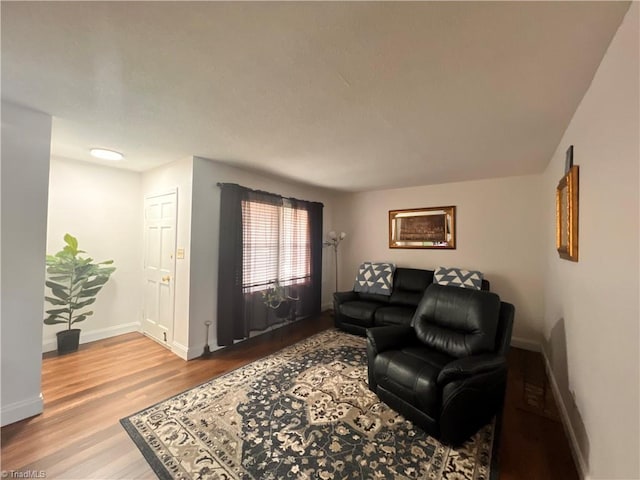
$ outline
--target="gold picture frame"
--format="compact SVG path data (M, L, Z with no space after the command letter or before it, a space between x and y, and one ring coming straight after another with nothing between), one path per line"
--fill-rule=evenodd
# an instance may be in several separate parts
M456 249L456 207L451 205L446 207L438 207L396 210L389 211L389 248L416 249Z
M576 262L578 261L578 209L579 169L577 165L570 167L568 171L558 184L556 192L556 248L561 258Z

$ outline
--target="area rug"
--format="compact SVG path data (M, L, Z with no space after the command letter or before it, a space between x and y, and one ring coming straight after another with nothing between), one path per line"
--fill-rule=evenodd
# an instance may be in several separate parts
M367 387L366 339L330 329L269 356L214 379L121 420L122 424L160 479L397 479L412 478L446 480L487 480L497 478L495 421L484 427L460 448L453 449L441 444L385 405Z

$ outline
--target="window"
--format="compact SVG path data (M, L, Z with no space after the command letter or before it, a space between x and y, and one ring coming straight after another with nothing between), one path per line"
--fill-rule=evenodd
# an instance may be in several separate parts
M217 329L218 344L222 346L231 345L238 339L247 338L252 331L261 331L282 321L266 307L260 293L277 282L285 288L285 293L296 298L294 314L299 318L319 313L321 309L323 208L322 203L284 197L264 191L249 189L236 184L221 183L220 224L218 256Z
M276 282L282 286L288 286L309 283L311 275L311 253L308 210L293 208L286 200L281 204L242 200L243 257L243 292L248 293L263 290Z

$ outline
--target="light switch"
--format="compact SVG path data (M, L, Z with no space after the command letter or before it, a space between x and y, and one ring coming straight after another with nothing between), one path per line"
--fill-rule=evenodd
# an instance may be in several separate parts
M176 254L176 258L179 259L184 259L185 253L185 249L183 248L178 248Z

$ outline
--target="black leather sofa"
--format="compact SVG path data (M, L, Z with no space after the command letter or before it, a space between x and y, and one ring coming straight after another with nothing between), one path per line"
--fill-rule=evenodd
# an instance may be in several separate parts
M511 304L501 301L495 293L433 284L429 286L416 311L411 324L367 329L367 344L369 388L384 402L433 436L448 444L457 445L463 442L484 425L502 408L507 376L506 356L510 343L515 309Z
M334 310L336 327L353 334L366 335L366 329L374 326L397 325L409 325L427 287L433 283L434 270L415 269L399 267L395 269L391 296L351 291L334 293ZM486 280L482 280L482 290L489 290L491 284Z

